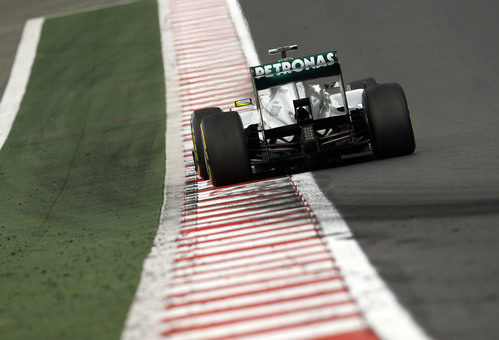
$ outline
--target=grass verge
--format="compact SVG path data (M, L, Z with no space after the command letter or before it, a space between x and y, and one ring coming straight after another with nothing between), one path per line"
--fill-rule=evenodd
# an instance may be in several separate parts
M162 199L164 172L164 143L165 123L164 84L156 2L150 0L121 6L47 20L44 26L30 81L21 107L10 135L0 154L0 332L2 339L29 339L51 338L93 339L118 338L140 276L141 265L150 248L157 226Z

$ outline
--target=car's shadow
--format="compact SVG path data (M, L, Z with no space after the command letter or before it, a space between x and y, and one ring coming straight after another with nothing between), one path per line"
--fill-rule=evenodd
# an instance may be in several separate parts
M323 159L314 161L310 161L303 164L291 167L276 168L266 171L260 173L254 174L254 179L260 180L262 179L297 174L306 172L317 171L353 165L375 160L376 159L371 152L364 152L353 156L349 156L341 159Z

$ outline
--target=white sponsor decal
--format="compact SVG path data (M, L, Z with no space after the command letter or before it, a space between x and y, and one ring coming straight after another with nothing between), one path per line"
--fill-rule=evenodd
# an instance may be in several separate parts
M322 67L331 65L335 63L335 56L334 52L328 52L330 53L312 56L286 61L254 67L255 74L255 78L267 77L268 78L272 77L275 75L288 74L294 72L300 72L304 70L315 69Z

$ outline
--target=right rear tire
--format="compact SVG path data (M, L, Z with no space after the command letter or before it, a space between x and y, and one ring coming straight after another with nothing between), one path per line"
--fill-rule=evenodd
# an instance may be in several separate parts
M371 144L374 155L379 158L386 158L412 154L415 149L415 140L410 117L404 92L400 85L396 83L387 83L368 88L363 93L362 102L371 133Z
M246 140L241 120L239 114L235 111L230 111L210 115L204 118L201 124L201 130L203 141L205 163L208 174L211 181L214 186L220 186L239 183L249 180L251 176L251 172Z

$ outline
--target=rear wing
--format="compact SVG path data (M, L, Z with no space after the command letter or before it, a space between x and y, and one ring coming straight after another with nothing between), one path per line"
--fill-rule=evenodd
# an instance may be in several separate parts
M324 77L336 76L341 74L341 69L335 51L305 57L279 61L279 62L250 67L250 70L254 84L256 90L263 90L275 86L297 81L304 81Z

